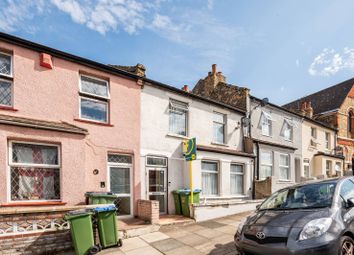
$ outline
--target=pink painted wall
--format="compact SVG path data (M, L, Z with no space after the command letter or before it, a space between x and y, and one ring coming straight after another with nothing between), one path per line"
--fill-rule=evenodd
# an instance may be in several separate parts
M56 132L44 131L0 125L0 180L7 180L8 171L7 152L7 140L11 137L31 139L35 141L51 141L61 143L62 155L62 185L61 189L63 202L70 204L76 204L84 201L83 192L88 191L106 191L100 188L100 182L105 181L107 187L107 155L109 151L124 151L133 155L134 189L134 198L135 202L140 196L139 152L140 140L140 87L135 80L113 75L92 69L81 65L57 58L53 58L54 70L47 69L39 65L40 53L31 50L0 42L0 49L13 50L14 102L14 108L19 111L13 112L0 109L0 114L5 114L51 121L63 121L87 129L89 133L87 136L74 135ZM109 80L110 86L110 121L113 126L104 126L76 121L79 117L79 72L84 72L94 76L102 77ZM0 189L0 203L8 202L6 196L6 186L2 181ZM100 169L98 176L91 173L94 169Z

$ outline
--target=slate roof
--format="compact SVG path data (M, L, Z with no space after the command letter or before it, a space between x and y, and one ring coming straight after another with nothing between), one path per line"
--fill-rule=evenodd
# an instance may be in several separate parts
M26 118L22 117L12 116L0 114L0 124L10 125L15 126L26 127L38 129L55 131L62 132L78 134L84 135L89 134L87 130L71 124L64 122L57 122L47 121L35 119Z
M315 115L330 111L336 110L341 106L351 89L354 84L354 78L348 80L333 86L317 92L299 99L282 106L290 110L300 109L303 102L311 101L314 112Z

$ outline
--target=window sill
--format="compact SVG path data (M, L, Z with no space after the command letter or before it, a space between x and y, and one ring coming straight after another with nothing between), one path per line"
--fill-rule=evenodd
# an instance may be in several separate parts
M278 183L292 183L292 180L280 179L278 179Z
M14 111L18 111L18 109L16 109L10 106L4 106L0 105L0 110Z
M288 142L293 143L293 140L289 139L285 139L284 137L284 141Z
M56 201L32 201L30 202L13 202L0 204L1 207L15 207L32 206L40 206L57 205L66 205L66 202Z
M225 147L229 147L229 145L224 143L212 142L210 143L213 145L221 146Z
M0 73L0 78L2 79L6 79L11 81L15 80L14 79L12 75L7 75Z
M76 121L89 124L93 124L103 126L112 127L115 126L109 123L105 123L99 122L88 120L76 118L74 118L74 121Z
M260 134L263 136L267 137L272 138L272 135Z
M189 137L181 135L170 133L169 133L165 136L170 137L177 138L186 140L190 138Z

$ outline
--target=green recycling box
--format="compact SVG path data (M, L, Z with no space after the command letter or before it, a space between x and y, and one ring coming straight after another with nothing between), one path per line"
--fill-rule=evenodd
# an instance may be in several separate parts
M190 213L189 206L191 202L191 194L190 189L185 189L183 190L179 190L179 192L181 203L181 210L183 215L187 217L190 217ZM200 199L200 194L201 190L199 189L195 189L193 192L193 203L199 203Z
M85 195L87 203L88 204L113 204L114 202L117 198L117 196L110 192L86 192Z
M77 211L71 212L65 215L64 219L69 221L70 223L71 232L72 240L74 247L76 255L81 255L94 254L94 251L98 252L100 250L96 245L95 247L94 238L92 220L92 212L81 210L83 211Z
M106 248L114 246L122 246L122 240L118 238L118 232L117 223L116 210L117 210L115 206L111 205L112 206L102 207L98 207L94 209L94 210L96 214L97 223L99 234L100 243L102 246L102 248Z
M182 213L181 206L180 193L179 195L180 190L176 190L172 191L172 193L174 198L175 210L175 214L177 215L181 215Z

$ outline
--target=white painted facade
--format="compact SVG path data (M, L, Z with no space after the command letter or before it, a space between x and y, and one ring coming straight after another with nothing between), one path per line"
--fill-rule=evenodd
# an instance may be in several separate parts
M297 172L300 172L301 162L301 158L302 118L295 114L292 114L280 108L270 104L264 106L260 106L260 100L251 99L250 108L252 110L251 119L251 134L253 139L255 139L255 153L259 156L257 164L260 181L266 176L272 176L272 183L271 192L273 192L284 187L292 185L296 183L296 178ZM268 117L270 125L270 130L268 134L262 130L262 120ZM283 173L286 166L282 164L284 157L288 157L289 161L288 168L288 174L286 178ZM285 125L290 124L292 129L292 133L290 137L286 138L284 132ZM270 161L263 160L262 153L265 155L270 155ZM270 174L264 173L264 169L268 167Z
M301 180L312 178L324 178L328 177L327 172L328 170L331 176L337 174L342 175L343 163L343 159L335 155L336 139L336 133L333 129L327 128L312 121L304 119L302 127L302 157L303 157L301 170L300 175L298 179Z
M242 128L239 127L244 113L221 106L218 104L202 100L182 92L176 92L170 89L149 84L145 84L141 94L141 169L142 183L141 181L142 198L149 199L149 189L148 172L151 167L147 165L147 158L151 156L164 157L167 159L167 165L162 171L166 171L166 194L167 206L164 212L170 214L175 214L174 198L171 192L176 189L189 188L190 182L189 162L185 162L182 151L182 143L185 139L196 137L197 145L207 146L209 148L215 148L233 151L243 151L243 140ZM203 150L197 150L197 160L193 161L193 178L194 188L202 189L202 162L206 161L211 162L216 162L218 169L218 193L212 196L201 195L201 203L206 203L206 201L224 199L246 199L251 197L252 177L254 161L253 157L234 155L231 153L212 152ZM187 136L177 135L169 132L170 104L171 100L175 100L188 104L187 120ZM242 194L236 195L231 194L230 175L230 170L231 164L239 164L243 166L243 190ZM215 143L213 132L213 118L215 112L224 114L225 118L225 140L224 144Z

